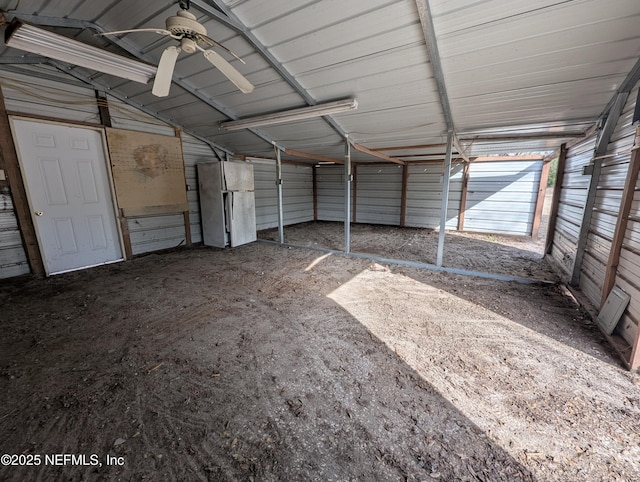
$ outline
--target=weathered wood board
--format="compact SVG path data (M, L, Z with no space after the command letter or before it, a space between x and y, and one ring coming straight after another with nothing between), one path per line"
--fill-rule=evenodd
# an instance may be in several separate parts
M156 215L183 212L189 209L188 205L181 142L179 138L133 131L106 128L107 139L118 206L123 210L125 216Z

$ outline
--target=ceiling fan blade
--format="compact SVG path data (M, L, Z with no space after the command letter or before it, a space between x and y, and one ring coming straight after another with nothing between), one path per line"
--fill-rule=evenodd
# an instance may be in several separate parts
M160 97L166 97L169 93L174 69L178 56L181 51L180 47L176 46L169 46L164 51L161 57L158 67L152 90L153 95Z
M133 29L114 31L98 33L94 34L96 36L102 36L122 34L126 33L143 32L151 32L163 35L174 36L169 30L154 28L145 28L143 29Z
M254 90L254 86L239 72L234 67L215 51L211 49L206 50L201 49L206 59L226 76L238 89L244 93L250 93Z
M197 35L197 40L201 43L203 43L213 47L216 47L223 50L229 54L242 63L245 64L247 63L244 60L232 51L223 45L211 38L205 35Z

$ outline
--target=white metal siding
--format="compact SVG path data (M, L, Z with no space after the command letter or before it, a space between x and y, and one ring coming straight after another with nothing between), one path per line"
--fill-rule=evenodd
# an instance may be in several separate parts
M439 227L442 195L444 166L444 162L434 162L434 163L410 165L407 189L407 201L406 226L432 228ZM454 163L451 169L450 186L447 215L446 228L453 230L457 229L461 200L464 163Z
M635 134L635 129L631 124L635 102L635 95L631 95L621 115L615 130L607 147L607 157L602 160L602 168L597 188L597 194L587 238L580 278L580 288L594 306L599 307L601 300L607 263L612 245L612 241L619 212L624 185Z
M344 166L321 166L316 168L317 180L317 204L318 220L323 221L344 221L345 206L344 205L344 192L345 188L344 179Z
M634 144L636 130L632 123L638 85L632 91L608 148L608 154L621 153L605 161L603 171L607 173L606 178L599 183L603 189L599 190L596 208L601 215L598 220L600 225L608 232L613 232L621 201L622 191L625 181L631 155L630 150ZM615 284L631 296L631 300L618 325L616 333L622 336L629 344L633 346L640 319L640 182L636 181L636 188L620 255ZM609 252L599 254L606 264ZM598 307L602 293L602 285L596 299ZM593 251L593 247L588 244L588 252Z
M399 225L400 221L402 186L402 177L403 167L399 165L375 165L369 166L357 165L356 206L355 221L362 223L393 225Z
M132 253L136 255L164 249L174 248L180 246L184 246L186 242L184 219L183 214L127 218L131 241L132 249Z
M30 270L14 211L11 195L3 190L0 194L0 278L7 278L27 274L31 271Z
M532 161L504 161L471 163L470 165L464 227L464 231L496 233L514 235L531 235L543 163L543 159Z
M285 164L282 166L283 186L283 192L284 224L287 225L310 221L314 220L313 197L313 167L309 167L296 165Z
M175 136L175 129L159 120L133 108L133 107L113 97L108 96L109 116L110 114L111 122L113 128L137 131L168 136Z
M553 240L551 255L558 267L562 269L566 276L571 276L575 262L578 240L581 227L588 190L590 177L582 173L583 168L588 165L593 157L597 137L594 135L572 148L567 153L563 179L560 194L560 199Z
M282 164L283 190L283 216L284 226L313 220L313 167L309 167L289 164ZM261 230L278 226L276 168L274 161L253 160L254 172L257 229Z
M402 166L388 165L377 165L367 166L362 164L357 166L356 207L356 221L364 223L399 225L400 221L402 183ZM408 169L406 226L434 228L439 227L444 163L431 163L410 165ZM317 168L318 210L318 220L344 221L344 166L322 166ZM447 225L447 229L457 229L462 187L463 163L457 163L452 166L450 185Z
M28 76L11 72L2 71L2 78L0 83L5 100L6 110L12 113L20 113L56 119L99 124L100 120L94 89L75 85L74 82L49 80L34 76Z

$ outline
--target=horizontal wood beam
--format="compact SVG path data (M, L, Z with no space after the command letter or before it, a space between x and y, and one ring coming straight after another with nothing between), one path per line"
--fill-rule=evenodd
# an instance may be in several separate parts
M498 134L494 134L472 135L461 133L460 138L461 141L476 141L480 142L505 141L535 140L558 139L585 138L585 132L545 132L543 133L511 134L506 134L502 135Z
M485 162L508 161L516 161L539 160L544 160L544 156L538 155L524 155L520 156L495 156L479 157L471 158L471 162Z
M426 149L430 149L441 148L446 150L446 144L430 144L426 145L422 145L402 146L386 147L370 149L373 151L390 151L407 150Z
M371 155L371 156L386 160L393 163L403 165L406 163L401 159L395 158L382 153L370 149L360 144L354 143L353 146L357 151L367 154Z
M326 156L318 155L301 151L290 149L285 149L285 154L297 157L305 158L315 160L319 162L331 162L337 164L344 164L344 160L332 158Z

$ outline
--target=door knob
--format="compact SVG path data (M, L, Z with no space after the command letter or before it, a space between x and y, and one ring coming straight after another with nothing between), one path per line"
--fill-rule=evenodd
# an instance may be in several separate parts
M42 216L43 216L44 213L41 211L35 211L35 215L39 217Z

